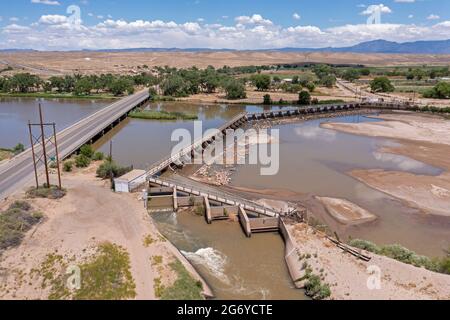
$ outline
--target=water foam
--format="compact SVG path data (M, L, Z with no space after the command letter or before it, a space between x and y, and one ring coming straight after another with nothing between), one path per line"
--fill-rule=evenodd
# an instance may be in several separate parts
M214 276L224 283L229 284L230 280L225 273L225 269L227 262L227 257L220 252L212 248L203 248L196 251L195 253L191 252L186 252L182 251L182 254L193 263L199 265L206 267Z

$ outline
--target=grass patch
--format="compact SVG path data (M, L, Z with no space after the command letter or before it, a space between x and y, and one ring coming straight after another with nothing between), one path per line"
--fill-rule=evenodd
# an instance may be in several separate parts
M202 294L203 287L201 282L193 278L180 261L177 260L168 265L177 275L177 279L172 286L168 287L164 287L161 283L161 279L156 279L154 285L155 291L155 295L162 300L203 300L204 298Z
M146 236L145 236L143 240L143 243L144 247L148 248L149 247L154 243L156 242L152 237L150 234Z
M331 290L329 284L323 284L321 278L313 273L310 267L309 268L306 262L304 263L305 275L295 282L305 281L304 287L305 293L308 297L314 300L323 300L329 298L331 295Z
M142 111L135 111L131 113L130 113L129 117L132 118L150 120L172 120L170 121L177 120L197 120L198 116L197 115L187 114L180 112L155 111L146 111L140 110Z
M446 253L448 257L431 259L428 257L420 255L402 246L397 244L382 246L378 246L370 241L358 239L354 239L349 242L349 245L370 252L388 257L406 264L409 264L420 268L424 268L431 271L447 274L450 274L450 251Z
M6 160L9 159L13 156L13 153L8 149L4 149L0 148L0 161Z
M161 265L163 262L163 257L161 256L154 256L151 258L152 264L151 262L152 266L154 266Z
M71 300L115 300L132 299L136 296L134 279L132 278L129 255L125 249L117 245L109 243L103 243L97 247L95 254L85 260L79 267L81 271L81 289L72 291L67 288L66 284L68 277L66 270L69 264L62 256L54 254L50 254L42 264L39 270L32 271L43 278L41 289L50 288L49 299L54 300L70 299Z
M35 188L37 187L32 187L26 192L26 196L29 198L44 198L54 200L63 198L67 193L67 192L64 188L60 189L56 186L51 186L49 187L45 186L41 186L43 187Z
M31 205L23 201L17 201L11 205L6 211L0 213L0 249L2 250L19 245L24 237L25 233L38 223L43 219L43 215L38 212L33 212Z

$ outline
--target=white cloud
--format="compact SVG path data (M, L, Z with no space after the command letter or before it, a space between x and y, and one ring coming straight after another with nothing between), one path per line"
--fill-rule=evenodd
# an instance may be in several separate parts
M36 4L53 5L60 5L60 3L58 1L54 0L31 0L31 3Z
M97 49L112 48L149 47L178 47L182 48L193 47L248 49L292 47L338 47L354 45L360 42L381 39L400 42L420 40L435 40L446 39L450 33L450 21L445 21L432 25L398 24L380 24L376 25L358 24L351 24L323 29L313 25L301 25L284 27L276 24L260 15L256 15L235 17L235 23L217 23L211 24L194 21L187 21L183 23L177 23L173 21L151 20L141 20L129 21L121 19L117 20L110 18L96 24L88 26L81 23L75 27L69 23L68 18L62 15L43 15L31 28L14 23L6 27L0 28L0 48L6 48L13 43L16 48L31 48L45 50Z
M67 16L59 15L44 15L40 17L39 22L41 24L51 25L67 23L68 21L68 20Z
M392 13L392 10L388 7L383 4L378 4L380 5L372 5L368 6L365 10L360 13L363 15L370 15L374 14L378 10L382 13Z
M260 25L273 25L273 22L267 19L265 19L259 14L255 14L250 17L251 16L240 16L235 18L235 20L238 24L245 25L251 24Z
M296 13L295 14L294 12L293 17L295 20L300 20L301 18L300 14Z
M440 16L435 14L431 14L426 18L429 20L439 20L440 18Z

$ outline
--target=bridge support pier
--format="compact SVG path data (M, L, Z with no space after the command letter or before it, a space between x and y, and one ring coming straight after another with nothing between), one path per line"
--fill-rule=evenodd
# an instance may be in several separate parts
M242 206L240 207L239 208L239 212L238 214L240 223L246 236L249 238L251 237L252 233L250 222L250 221L246 212L244 208Z
M208 197L205 196L204 198L205 214L205 218L207 223L210 224L212 223L211 208L210 203Z
M178 202L177 187L174 187L173 190L173 201L174 211L177 212L178 210Z

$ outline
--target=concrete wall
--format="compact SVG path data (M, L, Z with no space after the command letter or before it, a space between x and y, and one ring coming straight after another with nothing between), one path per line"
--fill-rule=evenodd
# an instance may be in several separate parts
M148 202L148 207L149 209L156 208L173 208L173 196L156 196L152 197L149 197Z
M252 231L260 229L275 228L279 228L279 218L256 218L252 219L249 219L250 225Z
M178 206L181 207L188 207L194 205L203 205L204 203L204 198L200 196L190 196L186 197L178 197Z
M165 187L150 187L149 190L149 194L155 194L157 195L159 193L172 194L173 192L173 188Z
M221 217L225 216L225 210L228 215L237 215L239 210L240 209L236 206L221 206L217 207L211 207L211 214L212 218Z
M305 272L301 270L299 263L299 259L298 250L295 244L295 241L290 233L287 228L283 220L281 218L280 223L280 232L284 240L285 244L285 259L291 278L293 281L295 286L300 289L303 287L301 283L296 281L304 276Z

